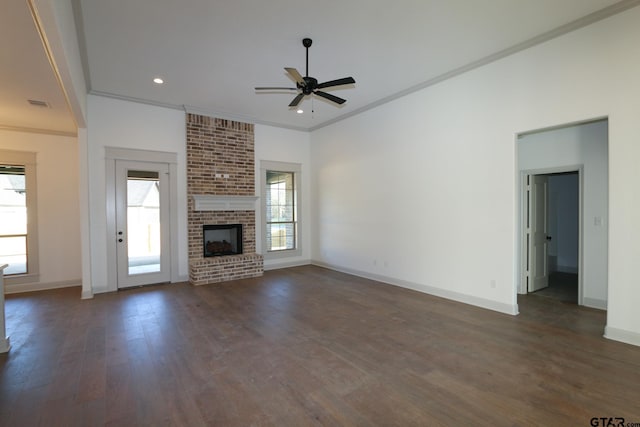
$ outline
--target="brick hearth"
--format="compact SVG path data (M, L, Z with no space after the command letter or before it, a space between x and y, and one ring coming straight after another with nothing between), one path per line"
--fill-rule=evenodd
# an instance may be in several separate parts
M187 170L188 212L189 270L190 282L194 285L200 285L263 275L263 256L256 253L256 226L255 211L196 211L193 196L255 196L254 149L254 129L252 124L244 123L192 114L187 114ZM243 224L243 254L214 257L203 257L203 224L237 224Z

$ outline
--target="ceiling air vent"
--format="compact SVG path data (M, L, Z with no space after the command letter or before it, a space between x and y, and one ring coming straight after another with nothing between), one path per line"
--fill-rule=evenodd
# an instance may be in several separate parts
M41 107L49 108L51 106L45 101L39 100L27 99L28 103L34 106Z

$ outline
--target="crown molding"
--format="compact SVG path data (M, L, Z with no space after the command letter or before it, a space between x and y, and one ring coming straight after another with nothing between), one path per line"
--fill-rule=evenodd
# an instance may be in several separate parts
M30 133L42 134L58 136L73 137L77 137L77 132L61 131L56 130L44 129L25 127L16 126L0 125L0 130L17 132Z

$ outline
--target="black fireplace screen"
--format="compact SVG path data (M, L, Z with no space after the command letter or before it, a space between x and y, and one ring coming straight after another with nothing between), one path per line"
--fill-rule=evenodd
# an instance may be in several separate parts
M204 257L242 254L242 224L225 224L221 225L203 225L203 235Z

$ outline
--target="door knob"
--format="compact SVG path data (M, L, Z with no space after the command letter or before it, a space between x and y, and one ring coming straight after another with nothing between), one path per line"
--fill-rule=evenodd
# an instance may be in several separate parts
M546 240L549 241L553 240L552 239L552 237L550 236L546 236Z
M121 238L117 240L119 241L117 242L123 242L123 239Z

